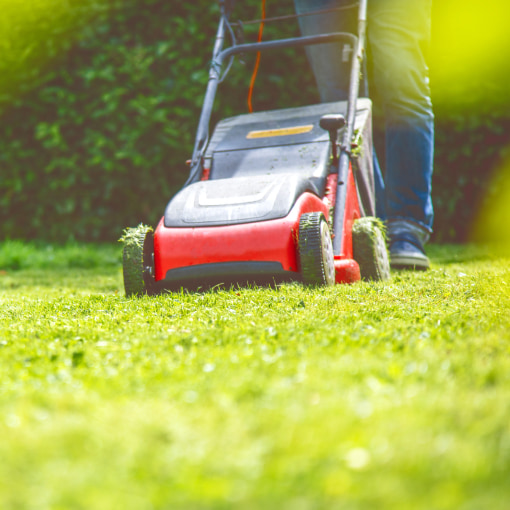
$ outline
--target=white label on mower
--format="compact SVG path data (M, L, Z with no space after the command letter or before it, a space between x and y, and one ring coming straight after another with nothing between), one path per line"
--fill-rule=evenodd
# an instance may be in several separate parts
M307 133L313 130L314 125L305 125L301 126L298 126L286 128L263 130L257 131L252 131L247 134L246 138L251 139L273 137L293 135Z

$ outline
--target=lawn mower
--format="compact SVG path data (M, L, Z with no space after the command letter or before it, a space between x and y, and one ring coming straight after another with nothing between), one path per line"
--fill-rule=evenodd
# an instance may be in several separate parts
M207 86L190 165L190 174L184 186L170 201L156 229L142 226L125 230L123 261L124 284L127 295L153 294L166 290L208 288L212 286L250 283L271 284L288 281L298 281L313 285L329 285L354 282L361 279L383 280L389 278L389 262L382 224L375 217L375 202L370 99L358 98L366 19L366 0L359 1L357 34L339 32L251 43L236 44L229 18L230 6L223 0L220 4L221 13ZM349 100L246 114L220 120L209 137L209 127L214 100L223 69L236 55L332 42L347 42L354 50L350 65ZM227 34L231 34L232 44L223 49Z

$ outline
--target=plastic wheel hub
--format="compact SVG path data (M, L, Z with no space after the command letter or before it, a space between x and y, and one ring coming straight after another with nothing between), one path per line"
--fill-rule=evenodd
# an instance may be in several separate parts
M299 230L299 252L301 264L301 272L305 283L313 285L333 285L335 282L335 272L333 248L331 237L328 225L323 214L318 212L303 214L300 219Z

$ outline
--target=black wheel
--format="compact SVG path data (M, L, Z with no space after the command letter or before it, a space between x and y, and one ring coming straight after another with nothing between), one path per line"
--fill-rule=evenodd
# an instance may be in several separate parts
M123 236L120 241L124 243L123 254L123 268L124 284L126 296L130 296L148 294L152 294L154 290L154 270L153 255L154 251L153 234L153 228L143 225L139 225L138 227L126 229Z
M363 217L354 222L352 230L353 249L354 259L358 262L362 279L378 281L390 279L390 270L388 250L387 250L384 227L381 221L373 217Z
M305 283L312 285L333 285L335 282L335 273L333 247L330 233L328 225L323 214L318 212L303 214L300 219L299 230L299 252L301 267L301 272Z

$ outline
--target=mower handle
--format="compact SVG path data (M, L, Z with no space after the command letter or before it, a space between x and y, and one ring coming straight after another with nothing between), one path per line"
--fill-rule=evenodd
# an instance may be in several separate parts
M335 42L340 42L345 39L351 43L356 44L357 38L354 34L346 32L333 32L335 33L322 34L311 36L307 36L254 43L243 44L230 47L220 52L216 60L218 65L222 65L224 60L231 56L241 53L256 52L264 51L270 49L275 49L291 47L297 47Z
M351 142L354 131L354 127L356 112L356 105L359 92L361 65L365 55L365 45L367 0L359 0L358 21L358 35L341 32L239 45L234 45L222 51L225 34L228 26L228 12L233 4L234 0L219 0L222 14L218 28L209 75L209 80L197 131L191 165L190 174L184 186L188 185L199 180L202 168L202 159L207 147L209 132L209 124L217 88L221 78L220 74L222 65L225 59L240 53L255 52L271 49L304 46L349 40L356 49L351 64L346 123L341 142L338 170L337 192L333 220L333 250L335 256L341 255L343 250L343 236L338 234L343 230L346 193L341 192L347 183L351 154Z
M346 41L356 47L358 39L353 33L339 32L261 42L236 45L221 51L221 46L224 39L224 18L221 19L209 73L209 79L198 127L192 159L190 175L184 186L198 181L201 171L201 161L208 142L209 126L213 105L220 79L222 66L225 60L237 54L259 52L274 49L293 47L298 47L336 42Z

